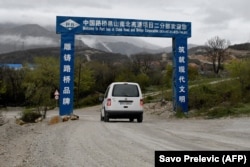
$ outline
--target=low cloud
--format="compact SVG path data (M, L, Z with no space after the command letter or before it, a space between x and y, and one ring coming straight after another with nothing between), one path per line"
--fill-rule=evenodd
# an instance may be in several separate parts
M9 44L16 45L35 46L58 46L59 44L54 39L46 37L36 37L30 36L22 37L19 35L1 35L0 38L0 44Z

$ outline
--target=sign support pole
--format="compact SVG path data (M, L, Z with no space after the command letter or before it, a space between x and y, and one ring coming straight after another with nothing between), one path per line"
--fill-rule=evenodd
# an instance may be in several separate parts
M172 39L173 49L172 51L173 55L173 77L172 81L173 93L173 110L176 111L180 110L185 113L189 112L188 111L188 55L187 42L187 38L186 38L177 37Z
M69 33L64 33L62 34L61 35L61 46L60 65L60 93L59 106L60 106L59 110L60 115L69 115L73 113L74 86L74 44L75 34Z

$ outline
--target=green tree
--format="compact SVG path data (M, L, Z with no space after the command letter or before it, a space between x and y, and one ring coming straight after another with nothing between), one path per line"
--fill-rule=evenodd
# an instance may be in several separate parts
M138 74L136 77L135 83L136 81L140 86L143 92L145 89L149 84L149 78L146 74L140 73L142 74Z
M8 105L12 105L16 106L17 105L21 105L24 101L24 95L22 87L21 88L23 77L24 79L24 70L15 70L7 67L3 67L1 68L0 69L0 98L2 102L2 104Z
M104 92L107 87L110 83L114 81L115 76L117 72L117 70L115 66L104 63L101 63L96 61L92 61L87 64L88 68L93 72L93 76L95 81L94 89L97 91Z
M2 93L3 95L6 91L6 86L2 80L0 80L0 98Z
M31 105L36 106L38 111L40 112L42 106L45 112L46 112L47 108L50 107L54 106L56 104L55 100L52 95L59 85L59 60L55 58L49 57L38 57L40 58L35 58L34 63L35 61L35 68L32 70L27 70L27 71L23 84L24 89L25 87L25 95L27 102Z
M116 76L115 81L120 82L134 82L136 81L136 77L132 71L128 69L124 68L123 70L119 71L117 75Z
M167 84L167 88L171 88L172 87L172 83L173 77L172 79L173 73L173 66L171 65L167 65L166 68L166 72L164 77L166 78L164 79L166 84Z
M89 92L91 92L91 90L93 90L95 82L94 73L89 67L88 67L86 62L81 62L80 58L79 60L78 58L76 61L75 75L74 79L75 81L76 97L76 102L77 106L79 106L79 102L80 98L84 96Z
M249 87L250 90L250 60L248 59L243 59L241 60L234 60L229 64L226 67L226 68L230 73L231 77L236 78L240 85L243 94L245 91L246 93L245 89Z
M2 98L2 97L6 92L6 86L2 80L0 80L0 101L4 100Z
M3 96L6 92L6 85L4 81L4 73L3 68L0 68L0 100L3 105L2 99L3 101Z
M188 66L188 78L189 80L193 80L197 79L198 75L199 75L198 70L198 68L193 66Z

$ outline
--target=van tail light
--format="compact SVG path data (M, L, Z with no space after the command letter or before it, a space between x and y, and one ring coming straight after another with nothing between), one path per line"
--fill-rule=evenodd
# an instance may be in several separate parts
M143 106L143 99L140 99L140 105Z
M111 98L107 99L107 106L111 106L111 99L109 99Z

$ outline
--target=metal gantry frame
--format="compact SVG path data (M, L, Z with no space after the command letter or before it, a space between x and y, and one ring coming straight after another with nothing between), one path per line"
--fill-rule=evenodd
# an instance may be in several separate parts
M59 114L62 115L69 115L73 113L74 95L74 63L75 41L75 35L96 35L119 36L155 37L172 38L173 70L172 87L173 85L173 110L176 111L180 110L185 113L188 113L188 50L187 39L191 37L191 22L179 22L169 21L147 20L126 19L114 18L104 18L82 17L61 16L57 16L56 29L57 34L61 34L61 44L60 67L60 81Z

